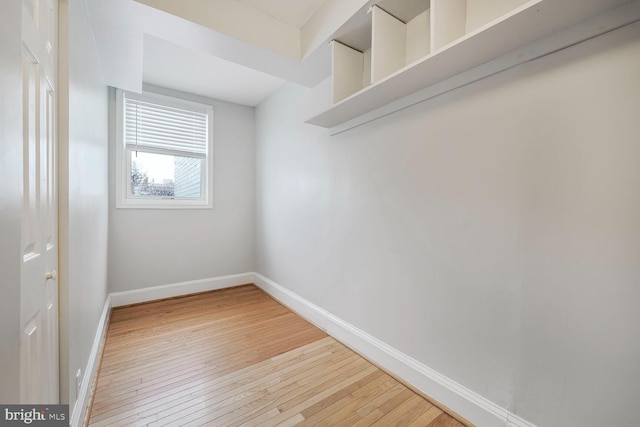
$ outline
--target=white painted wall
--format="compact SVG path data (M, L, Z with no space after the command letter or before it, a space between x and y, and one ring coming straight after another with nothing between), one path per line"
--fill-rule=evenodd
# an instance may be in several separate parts
M75 376L78 369L85 370L106 296L108 217L107 149L108 145L108 105L107 88L102 82L101 69L93 37L85 0L60 0L60 7L60 134L60 225L61 347L61 399L73 405L76 399Z
M112 90L110 98L111 123L110 162L110 191L109 292L123 291L253 271L255 246L255 223L254 219L255 193L255 125L253 108L150 87L149 89L169 95L182 95L196 102L211 103L214 107L214 148L213 209L183 210L115 209L115 96Z
M0 179L2 185L0 192L0 273L0 288L2 293L0 300L0 371L2 378L0 382L0 402L18 402L20 398L20 366L19 362L20 300L21 233L22 189L22 104L21 37L21 2L4 2L0 16Z
M288 84L257 108L256 178L257 186L257 271L310 301L536 425L589 426L640 424L636 399L640 394L640 312L637 308L640 297L640 120L640 24L634 24L518 67L330 138L327 130L304 124L307 112L330 95Z

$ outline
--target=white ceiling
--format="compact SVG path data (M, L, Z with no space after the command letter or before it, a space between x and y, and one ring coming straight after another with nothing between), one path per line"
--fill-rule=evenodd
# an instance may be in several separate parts
M329 40L340 26L356 11L372 0L311 0L190 0L186 1L166 0L85 0L91 17L94 36L103 67L104 81L108 85L135 92L141 92L144 83L250 106L258 105L286 81L312 87L327 79L331 72Z
M284 80L223 59L151 36L146 35L144 39L143 82L155 85L244 105L255 106L259 104L284 83Z
M301 28L325 2L327 0L236 0L254 8L265 14L296 28Z

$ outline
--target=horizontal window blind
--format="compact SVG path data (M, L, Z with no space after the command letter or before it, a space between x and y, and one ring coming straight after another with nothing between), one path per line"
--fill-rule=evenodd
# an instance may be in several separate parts
M124 103L125 144L127 149L134 151L143 151L199 158L206 158L208 135L208 116L207 111L194 109L180 108L125 96Z

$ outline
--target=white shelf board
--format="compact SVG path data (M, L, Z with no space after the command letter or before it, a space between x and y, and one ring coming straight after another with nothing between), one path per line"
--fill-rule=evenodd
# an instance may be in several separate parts
M596 1L574 0L532 0L513 11L445 46L413 64L403 68L370 86L348 97L327 110L309 119L306 123L328 128L338 125L465 71L490 61L517 48L554 33L629 2L631 0L600 0Z

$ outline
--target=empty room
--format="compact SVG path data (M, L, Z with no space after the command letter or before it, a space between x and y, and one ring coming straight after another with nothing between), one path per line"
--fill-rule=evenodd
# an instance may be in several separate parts
M588 427L640 425L640 75L640 0L5 0L0 7L0 261L0 424L95 426L373 426Z

